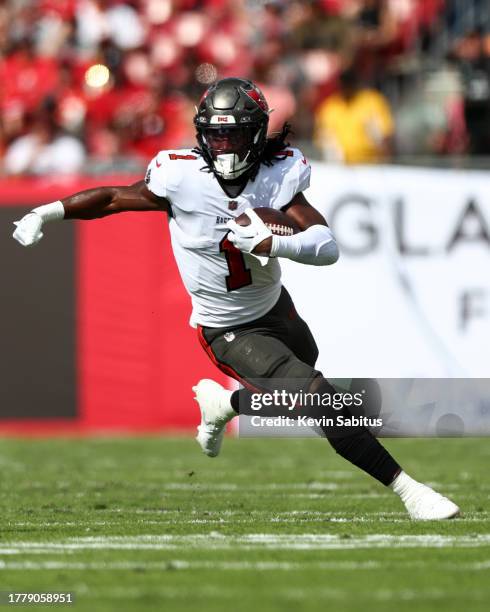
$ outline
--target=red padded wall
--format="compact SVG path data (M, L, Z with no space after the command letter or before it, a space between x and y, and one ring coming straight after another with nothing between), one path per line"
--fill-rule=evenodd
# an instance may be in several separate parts
M157 213L127 213L89 222L77 222L76 264L75 277L77 301L77 374L78 418L74 421L0 421L0 431L17 433L94 432L181 430L195 427L199 418L197 405L193 402L191 386L201 378L210 376L226 385L227 378L211 364L198 342L196 331L189 327L190 300L181 283L171 250L166 217ZM128 184L139 178L105 178L68 181L60 185L45 181L0 181L2 203L17 204L30 208L41 203L52 201L85 188L106 184ZM41 359L47 347L38 347ZM45 240L50 240L48 228ZM20 208L19 217L26 211Z

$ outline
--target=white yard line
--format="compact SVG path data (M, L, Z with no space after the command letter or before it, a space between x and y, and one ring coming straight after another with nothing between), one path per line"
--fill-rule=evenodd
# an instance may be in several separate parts
M131 571L142 569L149 571L184 570L222 570L243 571L247 570L260 571L293 571L304 570L305 568L319 570L343 570L352 571L364 569L379 569L383 564L374 561L360 562L314 562L310 563L284 562L258 562L236 561L191 561L175 559L162 562L102 562L40 561L0 561L0 570L91 570L96 571L113 570Z
M480 534L472 536L462 535L457 536L428 534L424 535L403 535L373 534L362 536L343 537L342 535L320 534L277 534L255 533L237 536L227 536L214 532L207 534L167 535L111 536L75 537L60 541L34 541L4 542L0 549L0 554L9 555L32 553L38 554L57 553L86 550L181 550L185 548L205 550L256 550L265 549L288 550L334 550L400 548L477 548L490 546L490 534Z
M296 517L273 516L266 519L260 519L262 523L291 525L327 523L358 524L377 524L381 523L392 524L412 524L412 520L408 518L374 517L325 517L312 515ZM223 518L181 519L177 518L162 518L158 520L143 519L132 521L135 525L148 526L207 525L211 526L230 525L247 525L253 527L258 517L242 518ZM113 521L96 522L96 523L81 521L77 523L65 523L61 522L43 523L9 523L10 528L23 528L27 527L37 529L44 527L48 528L71 527L79 527L89 531L94 527L104 526L110 528L120 527L121 523ZM467 523L487 523L488 519L467 518L458 520L458 524Z
M205 482L201 482L197 481L179 482L168 482L162 484L162 489L167 490L181 490L185 491L189 490L230 491L273 491L316 490L335 491L340 490L349 491L358 490L359 483L314 481L302 483L282 483L274 482L259 484L252 484L232 482L219 482L215 483ZM432 481L426 483L430 486L437 489L454 491L467 487L467 483L441 483ZM479 486L479 490L489 490L490 486L483 484ZM345 479L345 473L339 472L344 475L342 479Z
M11 570L15 571L28 570L47 570L55 571L60 570L83 571L134 571L138 570L153 571L184 570L246 571L303 571L307 570L328 571L366 571L392 568L403 569L426 569L430 564L422 561L406 561L402 560L392 561L313 561L291 562L272 561L268 562L238 561L192 561L177 559L171 559L167 561L154 562L150 561L120 561L110 562L58 561L54 560L38 561L10 561L0 560L0 571ZM490 559L481 562L465 563L442 563L437 567L441 571L487 571L490 567Z
M347 515L341 511L303 510L280 510L276 511L254 509L250 510L185 510L186 517L193 517L205 519L232 517L246 518L250 521L257 520L265 521L269 518L285 517L310 518L314 517L335 519L343 521L371 521L405 519L410 521L405 511L373 511L360 513L354 513ZM182 517L183 511L175 509L143 509L137 508L133 509L107 508L100 513L120 514L125 520L127 515L160 516L163 522L167 517L170 522L192 522L196 519ZM110 525L118 525L119 521L82 519L75 521L6 521L8 526L30 526L34 527L53 526L66 526L89 525L99 526ZM490 519L490 513L485 511L479 512L468 512L458 519L458 523L465 521L480 521L485 522ZM143 522L147 519L141 519L136 519Z
M353 599L353 593L347 589L334 588L314 585L307 588L281 586L281 596L289 602L297 602L300 608L304 603L305 599L313 595L319 601L327 607L333 601L348 601ZM373 587L369 594L370 599L381 601L394 601L407 600L412 601L443 600L447 598L447 592L440 589L377 589ZM141 590L134 587L116 587L112 586L88 590L83 593L83 598L98 601L102 595L113 600L137 600L136 607L141 601ZM233 586L220 585L216 587L199 583L195 588L196 593L201 597L213 598L221 603L226 599L230 608L236 605L237 591ZM151 589L152 595L168 600L188 600L190 596L187 590L167 585ZM486 591L478 597L472 597L471 600L480 600L485 601Z
M351 484L314 482L310 483L275 483L250 485L246 484L230 483L199 483L198 481L185 483L180 482L168 483L163 484L162 488L169 490L193 490L200 489L204 490L231 491L265 491L276 490L280 491L301 490L337 490L341 489L352 490L357 488Z
M263 510L253 510L249 512L232 510L214 511L195 511L186 512L186 517L181 516L182 512L177 510L161 510L136 509L124 511L124 519L128 515L142 515L150 518L131 518L133 524L148 525L210 525L241 524L250 525L259 520L266 523L282 523L287 524L329 522L336 523L396 523L407 524L412 522L405 512L371 512L353 515L346 515L340 512L307 510L278 511L273 513ZM88 519L75 521L9 521L5 523L9 528L28 527L36 529L42 528L77 527L85 528L98 527L118 527L121 523L117 520L108 520L96 521ZM489 519L489 512L466 513L457 519L458 524L467 523L487 523ZM120 509L108 509L111 514L122 514Z

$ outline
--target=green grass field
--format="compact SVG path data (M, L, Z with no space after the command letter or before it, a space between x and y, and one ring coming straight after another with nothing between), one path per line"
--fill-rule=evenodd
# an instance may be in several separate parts
M451 496L464 510L464 518L441 523L408 521L397 497L337 457L324 440L226 439L221 457L212 460L201 455L195 442L189 439L146 438L122 439L2 440L0 453L1 499L0 590L20 592L74 591L76 610L185 610L246 612L332 610L366 611L487 610L490 600L489 445L487 440L387 440L387 445L409 472Z

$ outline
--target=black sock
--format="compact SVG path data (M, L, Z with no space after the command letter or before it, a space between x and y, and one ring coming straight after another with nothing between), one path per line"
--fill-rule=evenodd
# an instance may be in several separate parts
M360 427L358 432L352 434L346 437L327 437L328 441L338 454L370 475L386 486L390 485L401 470L400 466L388 452L372 434L366 429Z
M338 429L324 428L323 433L337 454L364 471L383 484L388 486L401 471L401 467L390 454L373 435L369 430L362 426L352 426L348 428ZM247 389L243 388L233 392L230 399L233 410L240 414L240 403L244 412L249 413L246 408L251 402L251 392ZM324 378L322 382L315 390L320 393L332 393L336 391ZM346 419L351 415L347 408L343 408L338 414L342 414Z
M239 396L239 390L235 390L230 397L230 402L233 409L238 415L239 413L239 401L240 403Z
M369 430L362 425L355 426L348 426L322 428L327 439L337 453L352 464L358 467L383 484L389 486L401 470L400 466ZM315 390L319 393L335 393L335 388L324 378ZM336 416L340 415L346 419L352 418L352 413L347 407L343 407L340 411L336 411Z
M251 402L251 393L248 389L242 388L233 392L230 398L231 405L234 411L238 414L240 413L240 404L243 406L248 406Z

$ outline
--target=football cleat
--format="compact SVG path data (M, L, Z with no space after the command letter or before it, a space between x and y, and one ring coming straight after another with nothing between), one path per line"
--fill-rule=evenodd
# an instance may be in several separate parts
M215 457L219 454L227 422L237 415L230 405L230 397L232 392L226 389L215 381L208 379L202 379L192 388L195 393L195 399L199 405L201 413L201 422L197 429L198 432L196 438L203 452L210 457Z
M414 490L402 500L411 518L415 520L440 520L454 518L460 514L460 510L458 506L449 499L438 493L424 484L418 483Z
M438 520L449 519L458 516L460 512L459 507L450 500L435 491L428 486L414 480L402 470L390 486L399 495L405 506L411 518L415 520Z

